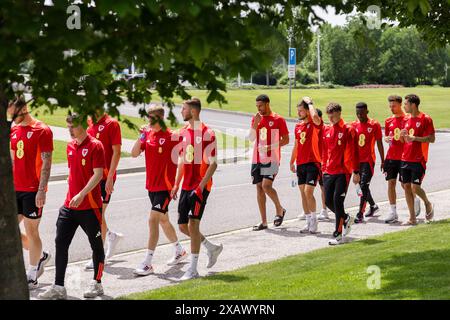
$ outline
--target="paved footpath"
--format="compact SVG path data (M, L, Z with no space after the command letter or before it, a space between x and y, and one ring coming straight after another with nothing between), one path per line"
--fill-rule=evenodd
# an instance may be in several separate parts
M255 264L276 260L284 257L303 253L322 248L329 247L328 243L334 228L334 220L319 223L319 234L313 235L305 235L298 233L306 222L294 219L285 221L280 228L272 228L258 232L252 231L248 228L208 237L212 242L224 244L224 249L215 266L210 269L206 269L207 257L203 249L200 254L199 265L199 272L201 276L206 276L221 272L233 270ZM136 292L140 292L176 284L188 266L187 261L173 267L165 265L173 253L173 248L170 244L157 247L153 261L156 274L143 277L134 277L133 272L134 268L145 258L145 250L141 250L117 255L105 266L103 281L105 295L99 299L110 299ZM380 212L363 224L353 225L351 233L347 238L349 242L387 233L403 230L411 227L398 224L389 225L384 223L383 219L388 210L389 206L387 202L379 202ZM83 299L82 294L92 277L92 271L84 271L85 260L69 264L66 277L66 286L69 299ZM429 194L429 198L435 205L435 220L449 219L450 196L450 190L443 190ZM40 280L40 287L30 293L33 300L52 283L54 278L54 267L48 267ZM405 199L400 199L397 204L400 222L405 222L408 217ZM424 223L424 207L422 203L422 212L418 219L419 223ZM355 216L357 208L349 208L348 212ZM183 241L184 248L189 248L189 241ZM86 246L90 245L86 238ZM251 242L251 250L248 249Z

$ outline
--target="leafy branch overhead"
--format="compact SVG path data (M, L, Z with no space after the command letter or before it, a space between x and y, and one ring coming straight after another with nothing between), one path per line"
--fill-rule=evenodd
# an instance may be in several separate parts
M124 98L133 103L149 103L155 90L169 106L174 96L189 97L183 85L187 83L210 91L208 101L225 101L220 91L225 91L225 80L238 74L248 78L251 72L271 64L275 55L271 51L284 50L287 45L286 28L293 26L294 44L306 48L311 38L310 25L321 23L315 8L333 6L337 13L350 13L355 8L364 13L369 5L379 5L383 17L399 21L402 26L415 25L425 38L436 45L444 46L448 43L449 35L450 1L419 0L399 1L292 1L259 1L257 5L252 1L200 0L128 1L96 0L95 7L90 6L91 0L79 4L81 28L69 30L66 25L69 14L65 11L72 1L54 1L54 6L45 6L43 1L22 1L4 0L0 12L0 31L1 47L8 50L0 50L0 89L4 98L11 98L14 94L12 87L13 82L25 82L20 73L29 74L29 82L36 105L46 104L51 110L55 107L70 107L75 111L85 114L92 114L95 109L107 104L112 115L119 115L118 107ZM115 79L112 72L128 68L132 61L139 70L145 70L146 77L129 80Z

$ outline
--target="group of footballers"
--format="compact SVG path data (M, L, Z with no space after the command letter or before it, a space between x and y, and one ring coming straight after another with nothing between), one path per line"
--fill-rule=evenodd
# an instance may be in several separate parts
M160 225L174 248L174 255L167 265L176 265L187 257L186 251L179 242L174 228L167 216L170 201L177 198L180 185L181 190L178 208L178 222L180 231L191 239L191 251L189 267L180 280L186 280L198 277L197 267L201 244L205 247L208 258L207 268L213 267L223 249L223 245L212 243L200 233L200 223L212 185L212 177L217 167L215 133L200 120L201 102L196 98L184 102L181 113L186 125L175 133L167 128L164 121L164 108L158 105L148 109L149 124L141 128L139 137L132 150L132 156L136 157L145 151L146 165L146 187L152 207L150 212L148 250L144 260L134 271L135 276L144 276L153 273L152 259L158 242ZM67 196L56 221L55 256L55 283L37 297L44 299L67 299L67 293L64 282L68 259L68 249L79 225L87 235L92 251L92 259L84 268L94 270L94 276L84 294L84 298L94 298L104 294L101 281L106 259L111 258L122 235L108 230L105 220L105 211L114 190L116 171L120 159L122 139L119 123L100 108L93 117L85 121L76 113L71 114L65 119L72 139L67 146L67 159L69 171ZM9 103L8 111L11 121L10 146L19 223L24 222L25 234L21 234L23 248L29 251L29 268L27 272L28 287L32 290L38 287L38 281L51 257L50 253L43 250L39 232L39 225L46 199L47 187L50 175L53 147L53 134L49 127L32 116L22 96ZM104 242L109 245L105 255Z
M432 118L419 110L420 98L413 93L404 97L404 110L402 106L402 97L395 95L387 97L392 116L385 120L384 139L389 145L386 158L384 154L382 127L379 122L368 117L369 112L367 104L362 102L356 104L356 121L347 124L341 117L342 108L338 103L330 102L326 108L329 124L324 124L321 111L315 107L311 98L305 96L297 106L299 120L295 127L295 141L290 160L290 169L297 177L306 224L299 232L315 234L318 229L318 220L328 220L327 208L335 213L335 230L329 244L336 245L344 243L345 237L350 232L352 223L363 223L365 217L372 217L379 209L372 197L369 186L375 170L375 143L381 159L381 169L388 183L388 196L390 204L390 211L385 220L386 224L399 222L396 206L396 181L398 177L404 190L409 212L409 220L404 224L417 225L417 217L420 213L420 198L425 206L427 223L433 219L434 209L421 185L425 174L429 143L435 143L435 133ZM254 232L268 228L266 214L266 194L273 201L276 211L274 226L281 226L286 211L281 205L276 191L272 185L279 170L281 154L281 147L289 143L289 133L284 119L271 110L269 96L262 94L255 99L258 112L252 119L249 137L255 144L251 173L257 188L257 199L262 222L253 227ZM360 200L359 210L354 219L345 211L344 203L351 179L356 186ZM323 209L318 216L314 191L318 183L322 186ZM365 210L368 202L369 208Z
M388 182L388 194L391 207L386 223L398 222L396 207L396 181L398 175L404 189L410 214L408 224L415 225L420 206L416 196L424 201L428 222L433 218L434 209L421 186L426 167L428 144L435 141L433 122L429 116L419 111L420 98L409 94L405 99L403 112L401 96L389 96L388 101L393 115L386 120L384 138L389 145L385 160L380 123L368 117L368 106L360 102L356 106L357 121L347 124L341 117L341 105L330 102L326 109L330 123L326 125L310 97L304 97L297 107L299 120L295 128L295 142L290 161L290 170L297 174L303 209L307 223L301 232L315 234L318 229L318 220L328 219L327 208L336 214L336 225L330 245L342 244L353 222L343 206L352 174L354 184L359 184L361 197L359 211L353 221L359 224L379 210L371 195L369 185L375 169L375 143L381 157L381 168ZM176 232L168 217L169 203L178 198L179 188L178 217L179 230L190 238L190 263L181 280L186 280L198 277L197 267L201 244L205 247L208 258L207 268L213 267L223 249L223 245L211 243L200 231L200 224L212 186L212 178L217 168L217 145L214 132L200 120L201 104L199 99L193 98L183 102L181 114L186 126L174 132L165 126L163 106L152 106L148 111L149 124L142 127L131 152L133 158L145 152L146 174L146 187L151 204L149 219L149 235L146 257L134 271L135 276L145 276L154 273L152 262L159 238L159 225L173 246L174 254L168 265L178 264L189 255L179 242ZM104 294L101 280L106 260L113 256L118 243L123 236L108 229L105 220L105 212L114 189L122 142L119 123L101 109L86 123L76 112L65 119L72 139L67 146L67 158L69 171L67 196L58 216L55 243L55 283L37 297L44 299L67 299L64 283L69 247L79 225L87 235L92 251L92 259L85 268L94 270L93 278L83 296L90 299ZM29 251L28 285L30 289L38 288L38 280L52 255L43 249L39 234L39 225L45 203L53 149L53 137L50 128L32 116L24 99L20 97L10 103L8 110L12 123L10 136L14 181L18 211L18 223L24 222L23 248ZM289 133L285 119L271 110L269 96L260 94L256 99L257 114L252 118L249 139L255 143L251 171L252 179L257 188L257 201L262 223L252 227L254 231L267 229L266 195L272 200L276 208L275 227L282 224L286 211L281 204L273 183L280 167L281 147L289 143ZM314 190L318 182L322 187L323 210L318 217ZM365 214L367 201L370 209ZM104 243L108 244L105 255Z

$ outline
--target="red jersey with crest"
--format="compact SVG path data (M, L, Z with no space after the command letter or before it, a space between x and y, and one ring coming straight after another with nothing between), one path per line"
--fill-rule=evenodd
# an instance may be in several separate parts
M325 126L323 133L323 153L324 157L323 161L324 165L323 172L329 174L352 174L353 171L358 171L360 163L359 160L359 154L357 148L358 148L355 131L351 125L345 123L342 118L339 122L333 125Z
M297 149L296 164L299 165L309 163L321 163L322 155L322 149L323 131L323 120L319 125L315 125L311 118L307 123L303 122L297 123L294 130L295 138L297 141Z
M99 184L87 194L80 205L76 208L69 207L69 204L72 198L78 194L87 184L90 179L94 174L94 169L99 168L104 169L105 165L103 145L100 141L88 135L79 146L76 139L74 139L67 144L67 155L69 171L68 186L69 186L64 206L65 206L74 210L89 210L102 208L102 201L100 185Z
M166 191L171 191L175 181L179 152L177 146L180 140L178 135L168 129L165 131L161 130L157 131L151 130L143 133L141 140L141 150L145 151L146 167L146 189L151 192Z
M101 142L103 146L105 154L105 167L103 175L103 180L106 180L108 175L112 159L113 153L113 146L122 144L121 130L118 121L106 114L102 118L97 121L97 123L90 122L88 130L87 129L88 134L95 138ZM114 181L116 178L116 174L114 174Z
M352 126L355 130L358 147L359 159L360 162L365 162L374 165L376 160L375 149L375 145L376 141L382 139L382 133L381 126L378 121L369 118L367 122L363 123L358 120L353 122Z
M430 116L423 113L420 113L417 117L413 117L409 115L406 117L404 129L408 130L408 134L413 136L420 137L425 137L435 133L433 122ZM425 169L428 158L429 143L423 143L415 141L407 143L405 141L404 145L402 157L402 161L409 162L418 162L422 164Z
M404 143L401 140L401 131L404 127L405 123L406 115L404 115L397 117L393 115L385 120L385 136L392 136L392 140L389 144L389 147L386 156L386 160L401 160L403 152Z
M212 157L216 157L216 139L214 131L206 126L205 124L201 123L200 128L194 130L187 125L180 130L180 136L182 140L181 148L181 156L183 157L184 167L183 165L184 173L182 188L184 190L193 190L197 188L205 175L209 166L208 162L208 158ZM210 191L212 186L212 177L205 187L206 190Z
M285 119L276 113L272 113L271 115L260 117L262 118L256 130L256 142L254 146L253 163L263 163L275 162L280 163L281 157L281 147L275 150L270 150L266 152L258 150L258 147L267 146L273 144L278 144L280 140L281 136L288 135L289 133ZM253 127L254 120L253 116L251 124Z
M40 121L36 121L27 126L17 125L11 128L10 135L11 149L14 153L13 173L15 190L22 192L37 192L39 187L42 163L41 152L53 152L53 134L49 127Z

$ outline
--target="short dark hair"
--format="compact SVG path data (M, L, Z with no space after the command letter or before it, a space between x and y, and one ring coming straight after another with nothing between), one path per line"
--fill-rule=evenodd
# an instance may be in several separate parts
M364 102L360 102L356 104L356 108L359 109L363 109L367 110L368 108L367 104Z
M260 102L270 103L270 101L269 97L265 94L260 94L262 95L258 95L256 99L256 101L262 101Z
M388 98L388 100L389 102L394 101L400 103L402 103L402 97L398 95L390 95Z
M199 98L193 97L191 99L184 101L184 103L191 107L196 109L200 111L201 109L201 102Z
M14 100L10 102L10 106L11 105L18 109L21 109L27 105L26 101L23 95L19 95L21 96L17 96Z
M330 102L328 105L326 110L327 114L330 114L334 112L341 112L342 110L342 108L340 104L334 102Z
M323 113L322 112L321 110L316 108L317 113L320 118L322 118Z
M298 103L297 107L302 106L305 110L309 110L309 105L303 100L302 100Z
M72 124L74 123L79 124L79 122L81 119L79 114L77 113L71 113L69 114L68 114L66 118L66 122Z
M414 94L409 94L405 96L405 100L408 100L408 102L414 104L415 104L418 108L420 104L420 100L419 96L418 96Z

